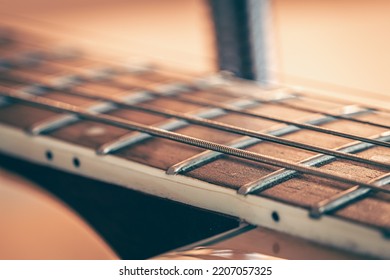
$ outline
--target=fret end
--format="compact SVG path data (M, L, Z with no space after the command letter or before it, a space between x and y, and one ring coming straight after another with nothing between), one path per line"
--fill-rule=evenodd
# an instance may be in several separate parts
M390 240L390 228L386 228L382 230L381 229L382 236L386 239Z
M182 169L180 167L174 166L172 166L168 168L166 172L167 175L176 175L180 173Z
M96 149L95 153L98 155L106 155L110 153L111 151L112 153L112 151L111 147L104 144L102 145Z
M246 196L250 191L250 188L246 185L245 185L241 187L237 190L237 194Z
M33 127L28 127L24 129L25 133L31 136L37 136L41 134L42 134L42 130L38 127L32 126Z
M109 153L104 149L98 149L95 151L97 155L102 156L102 155L106 155Z
M309 217L313 219L316 219L317 220L321 218L323 214L323 210L321 208L317 207L312 207L309 211Z

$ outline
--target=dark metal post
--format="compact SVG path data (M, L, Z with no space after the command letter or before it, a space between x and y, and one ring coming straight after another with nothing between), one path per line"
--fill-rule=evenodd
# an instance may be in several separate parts
M220 70L230 71L240 78L256 80L265 85L269 82L269 61L267 33L268 29L267 22L269 15L269 0L209 0L214 26L216 42L216 46L218 54L218 61Z

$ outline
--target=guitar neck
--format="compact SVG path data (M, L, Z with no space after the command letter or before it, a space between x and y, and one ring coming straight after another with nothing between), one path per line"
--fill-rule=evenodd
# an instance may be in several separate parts
M285 88L263 89L250 82L222 76L204 78L190 77L144 66L126 66L72 53L65 55L53 50L37 47L28 54L15 55L13 50L26 51L32 46L15 38L3 41L0 48L4 66L0 78L0 106L1 152L44 165L199 207L238 217L252 224L268 227L334 246L379 257L389 257L390 206L388 185L390 181L390 114L386 110L362 104L347 104L299 93Z

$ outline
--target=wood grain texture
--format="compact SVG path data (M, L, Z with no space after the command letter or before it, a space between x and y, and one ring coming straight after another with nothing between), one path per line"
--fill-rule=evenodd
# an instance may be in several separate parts
M386 113L379 112L375 112L375 113L366 114L359 116L354 117L357 119L363 120L370 121L385 125L389 125L390 123L390 114Z
M41 109L35 108L20 104L12 104L0 110L0 122L23 129L29 128L32 124L48 119L59 114L53 112Z
M76 145L80 145L94 149L97 149L100 145L118 138L128 133L128 130L118 128L107 125L89 121L81 121L74 124L58 129L48 134L52 137L72 143Z

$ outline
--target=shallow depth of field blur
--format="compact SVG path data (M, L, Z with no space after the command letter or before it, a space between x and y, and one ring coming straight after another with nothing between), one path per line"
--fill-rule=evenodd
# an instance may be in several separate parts
M347 92L360 97L375 95L384 104L390 104L390 33L390 0L270 0L272 5L272 32L273 52L275 59L274 76L279 83L315 88L320 88L328 91ZM209 17L207 2L200 0L140 0L0 0L0 24L9 22L36 30L43 29L89 48L110 51L118 56L126 56L137 57L172 65L176 68L205 73L216 71L216 58L212 27ZM0 225L12 218L19 219L30 217L28 222L13 220L10 227L0 230L0 254L11 247L12 243L21 245L19 249L44 250L37 244L27 244L30 239L24 240L25 244L19 244L20 234L41 235L45 224L55 222L54 212L45 210L61 206L49 202L52 198L39 194L49 207L41 210L39 204L27 197L29 193L34 196L36 186L21 186L10 183L9 175L0 171ZM83 252L92 252L96 258L114 258L113 254L89 228L73 217L71 213L65 213L63 218L68 222L51 227L56 232L45 232L46 236L55 236L60 239L52 244L62 244L63 251L56 249L53 258L91 258L91 254L83 254ZM1 240L8 240L8 248ZM73 253L69 244L76 246ZM26 195L25 188L30 188Z

